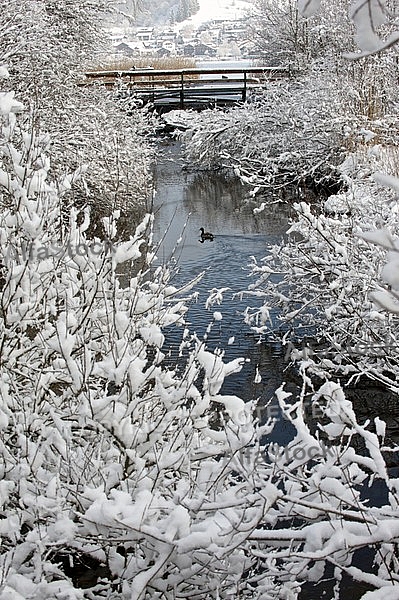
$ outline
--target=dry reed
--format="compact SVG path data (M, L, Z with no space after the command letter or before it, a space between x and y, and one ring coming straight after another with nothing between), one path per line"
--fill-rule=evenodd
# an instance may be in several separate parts
M148 55L150 56L139 56L130 58L121 56L120 58L112 58L108 60L104 60L101 64L92 65L90 70L97 71L105 70L114 71L126 71L134 68L138 69L151 67L157 70L196 69L196 63L194 59L187 57L161 57Z

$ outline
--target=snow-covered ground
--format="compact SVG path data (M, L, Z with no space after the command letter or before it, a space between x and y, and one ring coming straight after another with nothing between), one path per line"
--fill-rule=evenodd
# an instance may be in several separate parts
M237 20L243 18L248 10L253 6L252 2L248 2L244 0L199 0L200 10L194 15L185 21L178 24L179 28L183 27L189 24L197 26L204 22L215 20Z

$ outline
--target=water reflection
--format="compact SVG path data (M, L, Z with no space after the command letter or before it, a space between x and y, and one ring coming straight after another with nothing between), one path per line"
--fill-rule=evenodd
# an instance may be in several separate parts
M243 321L243 313L248 303L236 294L246 289L251 280L248 266L251 256L261 259L267 254L269 245L277 242L284 234L288 225L289 210L286 205L273 204L262 213L254 214L253 209L256 205L249 199L248 190L236 179L206 172L193 174L183 168L178 144L172 144L165 151L155 167L155 176L156 191L154 209L156 214L154 236L159 245L158 260L164 262L173 258L176 268L173 280L174 285L181 285L204 271L203 278L196 288L198 295L197 302L191 304L188 314L191 332L196 332L200 338L207 335L206 345L209 349L221 348L225 349L225 361L244 356L246 360L243 371L226 379L223 392L236 394L244 399L261 398L263 404L272 399L276 388L280 385L285 362L281 350L261 343ZM211 289L224 287L229 289L224 292L222 304L206 309L204 305ZM202 226L215 235L214 241L200 242L200 230ZM177 348L180 340L176 331L171 331L167 338L168 346ZM288 423L283 424L280 438L289 439L283 432ZM222 313L222 319L214 318L214 311ZM262 381L255 383L257 368ZM213 326L206 332L210 322Z
M273 204L262 213L254 214L253 209L258 203L249 198L249 191L235 178L227 177L222 174L198 173L189 173L182 165L178 144L172 144L155 167L154 177L156 186L155 207L156 214L155 231L156 240L162 239L160 259L165 260L171 257L177 239L182 238L179 251L182 261L187 263L198 258L200 231L201 226L215 234L215 241L228 238L230 247L237 243L236 260L242 266L244 257L251 255L247 251L253 241L252 236L257 236L259 246L263 245L263 254L267 252L267 246L277 241L286 231L289 212L288 206L281 204ZM204 254L222 252L225 246L216 245L216 247L204 244Z

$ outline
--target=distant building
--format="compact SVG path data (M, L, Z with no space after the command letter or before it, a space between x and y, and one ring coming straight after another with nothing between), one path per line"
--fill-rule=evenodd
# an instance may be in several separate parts
M159 57L169 57L171 54L171 52L167 49L163 47L161 47L156 50L156 55Z
M194 55L197 56L216 56L217 52L217 49L210 46L202 43L199 43L194 46Z
M148 42L152 41L154 32L154 28L152 27L144 27L142 28L138 28L136 32L136 36L137 40L144 42Z
M171 54L174 54L176 51L176 44L172 41L166 40L164 40L161 47L166 50Z
M188 43L190 44L185 44L183 48L183 52L184 56L189 56L191 57L195 55L195 45L192 43Z
M158 45L161 42L168 41L175 42L178 35L175 31L171 30L164 30L156 36L157 41Z
M125 56L130 57L144 54L148 53L148 49L143 42L137 41L130 41L128 42L122 42L118 44L114 47L116 52L124 55Z

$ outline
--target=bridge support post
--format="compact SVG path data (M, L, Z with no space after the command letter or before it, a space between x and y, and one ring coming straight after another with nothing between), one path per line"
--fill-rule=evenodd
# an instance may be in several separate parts
M246 102L247 96L247 73L248 72L244 71L244 83L242 93L242 101L245 102Z
M180 109L184 110L184 74L182 71L180 78L181 87L180 88Z

